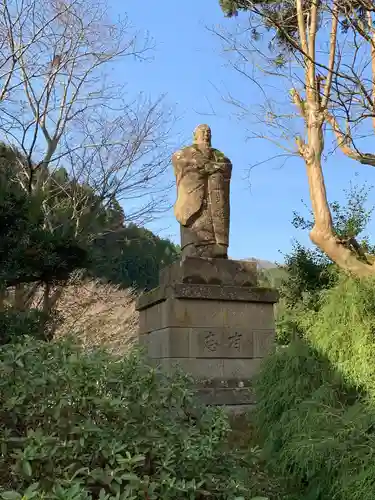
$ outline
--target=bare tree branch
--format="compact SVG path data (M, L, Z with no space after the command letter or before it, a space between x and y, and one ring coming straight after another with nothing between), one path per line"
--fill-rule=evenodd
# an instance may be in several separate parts
M290 150L289 141L293 138L299 154L305 162L314 222L310 235L312 241L343 269L361 276L375 273L375 266L360 253L357 244L340 240L334 233L322 166L323 156L326 149L326 138L332 133L327 125L331 127L335 144L333 152L340 151L360 164L375 165L375 154L363 152L363 141L372 135L375 128L375 63L374 6L372 1L304 0L254 2L250 0L240 0L237 9L247 11L246 28L233 34L216 33L225 44L227 54L232 55L231 66L259 88L259 74L263 76L260 95L264 95L264 104L260 106L260 112L256 113L252 104L250 115L258 117L257 126L265 130L255 134L281 146L284 151ZM250 110L240 99L232 99L231 103L244 114ZM291 103L298 111L299 117L285 111ZM266 93L267 81L271 82L270 88L278 85L277 92ZM276 105L275 98L278 92L285 101ZM268 40L268 50L261 49ZM372 123L371 132L367 123L369 119ZM289 92L291 100L284 99Z

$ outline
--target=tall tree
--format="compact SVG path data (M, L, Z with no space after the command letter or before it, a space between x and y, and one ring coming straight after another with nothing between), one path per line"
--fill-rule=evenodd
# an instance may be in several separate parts
M64 166L71 180L91 188L102 203L110 203L114 198L124 202L127 219L143 221L162 208L166 185L163 175L169 160L169 134L172 118L169 110L164 106L162 96L153 102L142 94L131 96L125 92L126 79L112 76L117 68L116 75L123 75L127 60L131 57L141 61L148 58L152 48L152 41L147 35L136 33L127 18L112 21L109 6L104 0L2 0L0 8L0 32L2 36L0 47L0 139L17 147L22 156L19 167L19 181L24 190L43 189L44 183L51 181L47 173ZM84 197L82 189L70 189L71 206L75 209L75 219L79 218ZM58 178L54 177L55 191L59 187Z
M170 156L169 142L173 117L164 104L163 96L152 101L142 94L131 96L125 92L126 81L122 77L127 60L131 58L142 61L148 58L153 47L148 35L137 33L126 17L113 21L106 0L1 0L0 12L0 140L13 147L4 154L12 165L13 176L11 183L17 181L23 192L39 206L43 215L42 229L50 232L50 238L72 238L84 247L97 235L113 230L115 223L109 221L118 210L120 202L123 206L122 219L143 223L165 209L169 183L164 175ZM45 290L49 304L62 292L61 281L57 290ZM24 295L23 285L19 285L20 296Z
M42 197L40 193L28 193L23 190L17 181L14 170L14 161L15 153L12 149L1 147L0 152L0 311L4 310L9 287L14 287L14 305L16 310L25 310L40 285L44 285L43 311L48 315L58 295L49 293L51 285L66 283L72 272L77 268L85 267L88 262L88 255L87 250L80 240L74 236L74 226L69 231L69 224L62 224L52 233L45 224L44 205L48 200ZM58 216L62 220L62 213Z
M267 123L268 132L257 135L276 142L289 152L302 158L305 162L314 221L310 233L310 238L326 255L343 269L359 276L375 275L375 266L372 259L363 250L354 237L344 238L334 230L322 166L324 153L327 147L325 140L332 135L335 141L334 147L349 158L363 165L375 166L375 154L365 152L366 138L373 137L375 130L375 10L372 0L220 0L221 7L228 17L238 16L242 11L246 15L245 26L234 34L220 33L221 38L240 57L233 60L233 67L257 83L260 94L264 96L263 118ZM265 86L260 87L254 72L260 67L264 77L270 76L280 81L283 98L295 108L288 111L265 93ZM264 51L263 41L267 41L269 50ZM295 142L295 148L288 142L292 137ZM240 99L235 103L241 107ZM288 91L290 99L285 98Z

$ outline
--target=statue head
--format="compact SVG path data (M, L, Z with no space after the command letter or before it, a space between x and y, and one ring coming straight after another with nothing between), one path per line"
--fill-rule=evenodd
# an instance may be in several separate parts
M211 130L209 126L205 124L201 124L196 127L193 134L193 138L194 144L203 146L207 148L207 147L211 148Z

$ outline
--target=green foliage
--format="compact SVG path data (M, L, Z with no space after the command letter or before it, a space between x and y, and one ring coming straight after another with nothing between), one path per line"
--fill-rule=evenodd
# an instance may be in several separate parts
M277 41L284 47L292 48L293 41L297 40L298 28L297 15L295 3L284 0L257 0L250 2L247 0L219 0L220 5L224 13L228 17L238 16L239 11L249 12L255 17L261 17L264 27L268 30L275 30ZM259 27L255 32L259 33ZM280 62L280 55L278 57Z
M42 193L32 194L21 188L14 175L14 165L11 160L13 151L5 149L2 145L0 160L1 171L0 176L0 282L6 286L10 286L20 283L27 283L41 281L48 282L67 279L71 271L78 267L86 265L86 252L74 236L71 231L66 231L64 225L52 232L46 227L43 209L46 198ZM5 156L4 150L10 156Z
M92 246L90 274L126 288L132 286L142 289L150 289L157 286L160 269L173 262L178 256L179 250L173 243L168 240L160 238L147 229L139 227L134 224L130 224L126 226L95 239Z
M344 190L346 202L343 206L338 201L330 203L330 208L332 215L333 228L336 235L343 240L347 240L353 238L361 237L365 250L367 238L363 237L363 233L371 219L374 210L374 206L368 207L368 201L372 188L367 185L360 186L351 184L348 190ZM313 218L311 210L310 213L310 218L306 218L294 211L292 224L296 229L311 230L313 226Z
M358 280L342 276L336 286L324 292L319 310L308 312L300 323L304 331L303 339L297 339L286 347L282 347L266 361L257 382L257 391L259 403L256 416L264 441L264 459L288 481L290 489L299 491L299 498L315 500L364 500L374 499L375 489L375 426L375 372L374 368L375 340L373 333L375 329L375 283L373 279Z
M303 329L299 322L311 311L317 311L320 306L322 293L336 285L339 277L339 269L318 249L309 249L295 241L291 254L285 255L285 263L283 267L285 275L278 287L280 292L281 299L277 307L277 339L280 344L286 344L292 339L302 335ZM368 199L371 189L365 185L364 187L352 186L346 191L346 202L343 206L337 202L331 204L333 223L335 233L344 240L349 240L353 238L359 238L359 244L365 252L373 252L373 248L363 233L371 218L373 207L367 208ZM313 221L294 212L292 224L296 229L309 230L313 227Z
M310 312L301 321L301 326L305 330L307 338L319 351L324 352L328 359L345 378L354 386L363 388L371 397L375 397L375 372L372 367L375 353L375 284L374 279L358 279L350 278L344 275L340 277L339 285L326 292L319 313Z
M280 266L272 268L266 269L258 269L258 278L260 286L266 286L276 288L278 290L287 277L287 272L284 266L280 264Z
M219 0L220 5L225 15L229 17L236 16L238 15L238 11L241 10L248 10L248 2L245 0Z
M228 420L220 410L200 407L196 404L185 377L179 374L169 377L147 367L141 357L134 352L124 359L114 358L99 349L86 352L68 342L49 343L28 340L15 344L9 344L0 348L0 443L0 498L8 498L85 499L231 499L250 498L248 465L242 456L227 447Z
M286 481L290 491L296 491L296 497L312 500L374 499L375 491L374 445L375 439L375 372L373 366L375 351L375 280L358 280L341 275L337 268L319 250L310 250L295 242L292 253L286 256L284 269L287 275L280 285L281 300L277 307L277 340L282 345L277 352L266 360L257 382L258 404L256 418L263 440L265 462ZM359 238L359 243L366 252L374 251L363 234L373 210L367 208L369 189L352 187L347 192L347 203L343 206L337 203L331 205L335 232L342 239ZM295 213L293 223L296 228L307 230L312 228L313 222Z
M294 308L287 307L282 296L276 306L276 343L280 345L288 345L293 340L302 336L303 332L299 324L299 318L305 313L305 304L302 302L297 303Z
M151 288L157 285L160 268L172 262L178 256L178 248L169 241L159 238L149 231L132 224L124 225L125 215L116 198L105 204L89 186L72 181L64 168L51 172L35 169L31 191L21 189L16 173L22 178L22 169L19 173L19 164L25 163L26 159L15 150L0 143L0 281L8 285L38 281L66 281L75 268L86 268L89 275L126 287ZM36 189L36 182L43 175L43 189ZM27 184L26 176L22 181Z
M277 331L277 342L284 345L295 338L301 336L302 330L299 324L301 318L310 310L316 311L320 306L320 299L322 291L334 286L338 278L338 270L322 253L316 250L307 249L298 243L294 243L293 251L285 257L285 266L284 264L285 277L279 285L280 299L277 309L276 321Z
M335 275L332 271L332 266L322 254L316 250L311 250L304 247L298 243L295 243L291 254L287 255L285 259L285 268L287 272L287 276L280 286L280 292L287 305L292 307L298 302L304 300L305 296L313 297L318 292L331 286Z
M298 22L296 2L285 0L219 0L220 6L226 16L229 17L237 16L240 11L248 12L252 18L249 24L258 26L254 29L256 35L252 34L252 39L259 39L262 27L263 26L267 31L271 31L280 48L284 49L295 50L300 44L298 32ZM341 14L340 25L341 32L347 33L354 25L350 22L351 15L363 21L366 19L366 9L371 9L359 0L351 0L342 4L335 4ZM317 30L325 26L325 12L331 12L334 4L331 0L327 0L318 4L319 14ZM307 0L302 0L302 6L307 20L308 16L308 12L310 4ZM277 66L277 59L280 65L284 65L284 55L278 55L275 60ZM364 30L369 29L364 21Z
M24 311L18 311L12 308L8 308L5 310L0 312L0 345L3 345L9 342L19 340L20 337L27 335L34 338L45 339L47 334L46 324L50 317L41 311L36 309L32 309Z

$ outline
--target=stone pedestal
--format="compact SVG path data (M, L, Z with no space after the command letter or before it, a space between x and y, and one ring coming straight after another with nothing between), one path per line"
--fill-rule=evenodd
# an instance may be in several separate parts
M160 276L160 286L140 297L136 306L139 312L139 336L141 345L145 345L151 362L167 370L173 370L177 365L196 379L201 397L206 404L229 406L235 408L254 404L254 397L251 387L252 378L258 371L262 359L271 349L274 339L274 318L273 305L277 300L277 292L271 289L256 287L256 263L216 259L187 258L163 270Z

